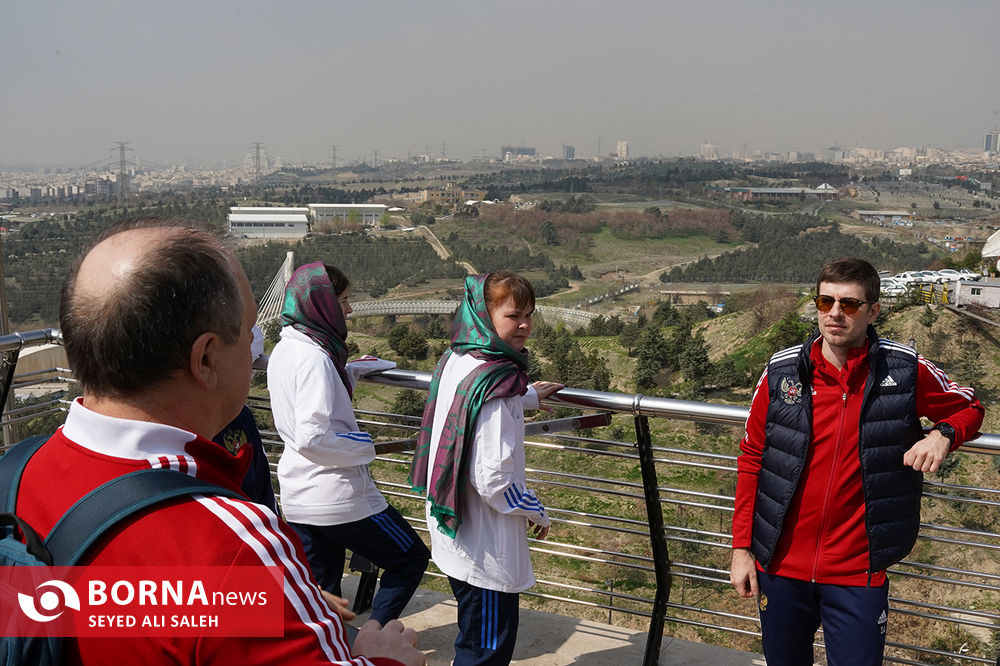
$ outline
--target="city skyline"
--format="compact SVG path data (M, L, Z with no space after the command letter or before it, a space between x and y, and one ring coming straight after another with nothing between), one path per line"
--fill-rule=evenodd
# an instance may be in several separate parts
M990 84L1000 51L991 33L1000 20L1000 4L985 2L886 1L869 4L854 0L830 4L720 1L673 7L639 2L457 3L246 2L178 3L154 6L112 1L20 3L8 9L0 29L0 56L6 64L6 100L0 122L0 167L43 165L81 166L109 159L115 141L128 141L137 161L148 164L231 164L241 161L255 141L288 164L330 165L335 147L338 162L402 159L419 154L463 160L499 156L500 145L533 146L540 156L562 156L564 145L573 145L578 159L615 154L618 141L627 141L629 156L696 156L708 141L721 157L752 152L820 151L828 146L983 148L983 135L1000 121L1000 90Z

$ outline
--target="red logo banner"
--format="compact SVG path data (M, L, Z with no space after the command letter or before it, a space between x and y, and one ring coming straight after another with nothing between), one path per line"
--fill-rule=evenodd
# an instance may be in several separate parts
M79 567L13 566L0 569L0 636L25 636L125 637L136 636L281 636L283 632L283 568L259 566L239 567L157 567L153 566Z

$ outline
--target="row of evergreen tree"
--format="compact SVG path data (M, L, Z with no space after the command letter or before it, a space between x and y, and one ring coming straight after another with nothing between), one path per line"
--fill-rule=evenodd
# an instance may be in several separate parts
M924 243L903 243L879 237L866 241L854 235L841 233L838 223L823 225L815 218L801 215L771 216L741 214L734 217L734 224L745 241L756 243L753 247L741 248L727 252L714 258L705 257L684 266L676 266L660 275L661 282L693 281L698 282L808 282L814 279L823 265L834 256L853 256L867 260L881 270L893 272L923 269L932 259L932 250Z

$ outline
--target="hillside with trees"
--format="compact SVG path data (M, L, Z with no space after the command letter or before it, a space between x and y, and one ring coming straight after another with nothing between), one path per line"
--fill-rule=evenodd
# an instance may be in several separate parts
M17 233L7 234L4 239L4 258L9 318L16 329L57 325L60 286L73 260L94 238L115 221L150 215L185 218L222 228L231 201L166 197L162 200L128 206L87 209L74 214L43 218L24 224ZM244 246L237 251L256 296L261 296L270 284L288 251L295 251L297 264L320 260L335 265L345 271L357 288L377 298L398 285L418 285L435 278L461 278L466 272L453 261L440 259L425 241L409 238L374 238L358 234L317 234L299 242Z
M702 234L725 240L739 233L732 223L732 214L729 210L676 208L664 213L657 207L649 207L644 210L596 210L591 207L572 205L576 201L586 201L581 197L571 197L569 205L558 207L549 200L543 200L538 206L517 210L508 206L494 206L484 209L480 215L479 224L502 229L530 243L550 246L561 245L577 250L586 250L594 240L590 237L605 228L615 238L629 241L683 237L695 234Z
M863 258L882 270L894 272L925 266L933 259L933 250L925 244L903 243L876 236L867 241L855 235L843 233L837 223L820 226L816 218L802 215L768 216L740 214L734 216L733 223L744 240L756 244L752 247L737 249L714 258L704 257L685 266L676 266L660 275L660 282L808 282L814 279L821 267L834 256L853 256Z
M461 278L466 274L465 270L452 260L441 260L429 244L421 239L372 237L356 234L338 234L334 235L314 235L295 243L270 243L263 245L251 245L240 249L238 255L247 272L254 293L260 295L267 289L288 251L294 252L296 265L319 261L335 266L344 272L352 282L356 291L365 291L373 298L378 298L397 285L416 286L434 278Z
M55 325L58 314L59 290L73 260L94 238L115 221L136 217L149 216L179 217L221 226L232 202L214 198L163 194L126 205L114 204L102 207L89 206L79 212L46 216L24 224L16 233L4 234L4 268L7 284L8 315L13 325L25 327Z

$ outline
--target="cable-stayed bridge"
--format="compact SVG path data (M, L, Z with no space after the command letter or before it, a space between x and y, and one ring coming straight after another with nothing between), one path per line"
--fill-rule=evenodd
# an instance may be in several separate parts
M435 314L453 315L459 304L457 300L438 301L426 300L376 300L352 302L353 311L349 318L372 316ZM262 327L270 321L279 317L283 303L285 287L294 270L294 252L288 252L285 259L260 302L258 312L257 324ZM599 314L575 309L538 305L535 311L548 321L558 320L574 326L584 326Z

